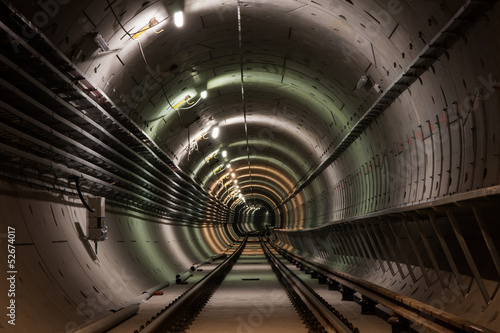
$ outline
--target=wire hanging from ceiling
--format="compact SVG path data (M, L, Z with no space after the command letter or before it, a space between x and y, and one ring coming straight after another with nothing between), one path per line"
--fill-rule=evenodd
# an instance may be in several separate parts
M250 156L250 152L248 132L248 128L246 112L245 94L244 87L244 79L243 56L243 49L242 34L241 11L241 4L240 0L237 0L237 12L238 26L239 48L240 62L241 84L242 105L243 111L245 131L247 150L248 164L250 183L250 195L252 198L253 192L253 187L251 167Z
M128 35L130 39L137 41L141 54L147 69L152 78L159 84L165 97L168 104L173 110L176 110L178 115L181 126L187 129L188 135L187 133L188 139L188 161L189 159L189 154L191 150L190 129L184 125L179 110L173 107L168 97L163 84L161 82L157 77L155 77L148 63L143 50L142 45L138 39L134 39L132 34L128 32L120 21L109 0L106 1L110 10L116 21L124 32ZM171 17L169 16L161 21L162 22ZM159 119L163 119L163 116L158 118Z

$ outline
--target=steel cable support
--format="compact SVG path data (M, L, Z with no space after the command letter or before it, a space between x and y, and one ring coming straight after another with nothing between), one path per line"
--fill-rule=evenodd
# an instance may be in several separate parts
M111 101L107 97L100 89L92 85L85 77L44 35L6 1L0 1L0 6L4 11L1 16L7 18L2 20L2 29L7 33L7 39L13 43L11 48L4 42L4 52L16 53L16 58L43 67L40 72L47 71L54 75L45 76L58 83L54 87L58 92L61 86L65 88L60 92L66 94L72 103L78 104L78 108L90 111L85 119L94 119L98 122L106 122L113 134L117 142L128 142L120 147L125 153L133 157L137 163L146 166L146 173L150 170L169 179L168 185L172 186L175 190L188 196L194 196L211 204L216 208L226 212L225 207L190 178L180 170L156 144ZM22 27L32 30L34 37L27 42L22 37ZM24 53L24 51L31 52L33 57L19 57L16 52ZM134 146L135 154L129 150L129 146ZM105 130L101 133L107 134Z

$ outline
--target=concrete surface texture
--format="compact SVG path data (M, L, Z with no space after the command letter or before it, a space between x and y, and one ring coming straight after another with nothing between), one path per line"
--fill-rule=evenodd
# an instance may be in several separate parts
M352 275L497 331L500 326L498 287L500 280L500 211L500 127L499 60L500 6L496 0L477 1L329 0L235 1L209 0L133 1L0 0L0 267L4 278L0 279L0 332L72 332L79 326L110 313L159 283L170 282L193 264L225 251L250 231L266 232L273 243L309 260ZM211 303L251 312L237 314L247 321L263 295L275 289L260 254L248 251ZM273 326L274 320L257 314L249 321ZM83 204L105 198L102 211ZM275 304L276 314L287 313L287 305ZM229 324L235 317L228 312L220 324ZM142 305L143 315L159 298ZM168 287L172 296L181 289ZM258 275L261 280L241 280ZM232 298L239 291L246 297Z

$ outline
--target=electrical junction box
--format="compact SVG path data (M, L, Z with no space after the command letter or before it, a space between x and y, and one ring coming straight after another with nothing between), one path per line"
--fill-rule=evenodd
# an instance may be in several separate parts
M108 229L106 224L105 215L105 197L87 197L87 201L90 208L94 210L94 212L87 210L87 239L96 242L103 241L108 238Z

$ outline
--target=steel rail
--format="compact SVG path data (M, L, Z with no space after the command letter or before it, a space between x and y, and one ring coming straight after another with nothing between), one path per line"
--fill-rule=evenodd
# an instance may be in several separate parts
M330 305L315 292L276 257L260 237L261 245L270 262L279 270L292 286L296 292L316 317L323 327L327 332L342 333L347 333L360 332L348 321ZM344 320L339 319L344 318Z
M222 282L240 256L247 242L248 236L246 236L234 253L230 256L222 263L217 267L166 307L149 321L134 332L153 333L161 333L180 330L184 330L190 323L193 317L200 312L210 297Z
M438 333L495 333L494 331L442 310L404 295L402 295L349 274L336 270L326 265L313 262L281 248L275 244L271 244L275 249L286 258L290 258L340 284L353 290L387 308L397 315L405 318L414 323L418 323L430 331Z

